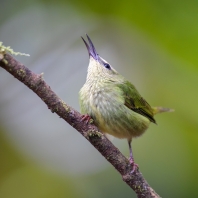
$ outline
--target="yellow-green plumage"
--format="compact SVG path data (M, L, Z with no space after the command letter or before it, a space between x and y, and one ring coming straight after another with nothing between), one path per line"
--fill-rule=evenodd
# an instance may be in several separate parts
M91 57L88 70L87 80L85 84L80 91L80 101L81 113L86 114L93 118L94 122L102 132L107 133L119 138L125 138L130 139L133 137L141 135L149 126L150 120L144 116L130 109L133 108L133 97L129 97L130 91L134 96L138 93L135 89L132 84L128 82L111 67L111 71L104 71L108 70L102 66ZM147 108L151 111L150 114L151 118L153 116L152 109ZM144 106L140 104L139 106ZM136 106L137 110L139 108ZM96 76L93 75L96 73Z
M166 111L170 110L166 108L158 107L152 108L141 96L134 86L122 76L111 66L103 59L98 55L93 44L88 36L89 46L83 38L82 38L88 50L90 58L87 77L86 82L79 92L79 97L81 112L83 114L87 114L93 119L95 124L103 133L107 133L114 136L118 138L126 138L129 143L129 148L132 138L139 136L144 133L149 126L150 122L156 123L153 117L155 113ZM132 159L132 151L130 152Z

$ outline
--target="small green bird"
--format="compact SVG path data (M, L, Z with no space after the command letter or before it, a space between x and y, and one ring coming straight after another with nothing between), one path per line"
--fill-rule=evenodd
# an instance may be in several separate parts
M89 63L87 77L86 82L79 92L79 98L81 113L87 115L84 115L83 119L88 119L93 118L95 125L104 133L109 134L118 138L127 138L130 152L130 156L129 160L133 167L133 172L137 166L134 162L131 145L132 139L139 136L143 134L148 127L151 122L155 123L154 115L161 112L167 112L172 110L168 108L158 107L151 107L146 101L139 93L133 84L128 81L113 68L109 63L99 56L91 40L87 34L88 43L82 38L87 48L89 55Z

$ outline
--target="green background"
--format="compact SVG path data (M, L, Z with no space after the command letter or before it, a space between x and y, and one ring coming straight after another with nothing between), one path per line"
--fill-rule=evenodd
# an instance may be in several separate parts
M145 99L153 106L162 106L174 108L176 112L157 115L156 118L158 125L151 125L147 132L141 137L132 142L135 160L144 176L157 193L163 197L175 198L198 197L197 183L198 179L198 106L198 1L170 1L166 0L116 1L78 1L17 1L9 0L0 3L0 40L7 46L11 46L14 50L30 54L30 57L15 57L37 74L44 72L44 77L51 88L67 103L79 111L78 98L78 91L85 82L88 59L87 51L80 37L87 33L91 38L99 54L106 60L120 73L133 83ZM115 170L94 148L66 123L48 110L45 104L31 91L0 67L0 198L33 198L92 197L96 198L105 197L136 197L134 192L123 182L121 177ZM128 157L128 148L126 140L120 140L114 139L113 143Z

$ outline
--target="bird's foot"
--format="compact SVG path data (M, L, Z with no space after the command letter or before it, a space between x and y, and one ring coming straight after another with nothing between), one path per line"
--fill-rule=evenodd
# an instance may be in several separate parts
M91 121L91 117L87 114L84 114L83 116L82 114L81 121L86 121L86 125L87 124Z
M137 169L139 169L139 168L138 164L135 163L133 158L130 157L129 160L129 162L132 167L131 175L133 173L135 173L133 172Z

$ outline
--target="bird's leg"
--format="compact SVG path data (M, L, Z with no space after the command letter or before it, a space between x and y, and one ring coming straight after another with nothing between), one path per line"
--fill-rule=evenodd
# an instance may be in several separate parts
M86 124L88 124L88 122L89 122L91 118L88 114L84 114L83 116L82 114L81 121L86 121Z
M129 139L128 142L130 154L129 161L132 166L132 170L131 173L133 173L134 172L137 167L138 169L138 166L134 161L132 150L131 144L132 140L133 139Z

